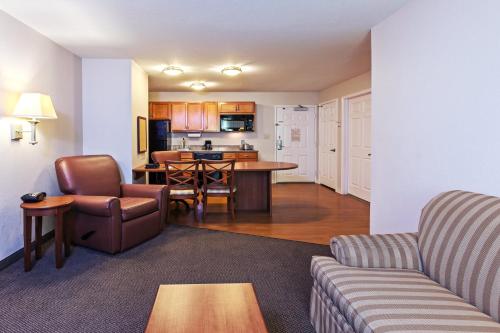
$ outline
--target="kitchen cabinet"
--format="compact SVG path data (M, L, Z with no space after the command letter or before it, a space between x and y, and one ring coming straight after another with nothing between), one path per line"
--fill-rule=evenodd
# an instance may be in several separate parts
M181 161L184 160L193 160L193 153L189 152L181 152L180 157Z
M236 159L237 162L243 162L258 161L258 152L252 151L254 152L247 152L227 153L223 153L223 159Z
M255 102L221 102L219 105L219 112L222 113L255 113Z
M187 123L186 125L187 105L186 103L176 102L170 103L171 105L171 127L172 131L186 131Z
M171 123L172 131L180 131L184 132L195 131L203 131L203 111L201 103L190 103L172 102L171 105Z
M187 105L186 126L186 130L189 131L202 131L203 129L203 114L202 103L188 103Z
M217 102L204 102L203 104L203 108L204 126L203 131L208 132L219 132L219 125L220 127L219 120L218 106Z
M237 161L257 161L258 159L258 153L256 152L238 152L237 155Z
M149 120L171 120L171 130L174 132L220 132L220 114L255 114L255 102L202 102L198 103L182 102L149 102Z
M255 103L253 102L239 102L238 104L238 108L237 112L240 113L255 113Z
M163 120L170 119L171 115L170 110L170 103L166 102L152 102L150 103L149 112L149 119L154 120Z

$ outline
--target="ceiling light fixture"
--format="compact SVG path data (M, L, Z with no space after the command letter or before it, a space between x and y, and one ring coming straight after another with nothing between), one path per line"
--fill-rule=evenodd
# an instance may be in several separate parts
M242 71L241 67L237 66L229 66L222 69L221 73L228 76L236 76L242 73Z
M182 68L175 66L167 66L163 71L164 74L171 76L177 76L183 74L184 72Z
M190 87L191 88L194 90L200 91L201 90L205 89L206 87L205 83L201 82L195 82L191 84Z

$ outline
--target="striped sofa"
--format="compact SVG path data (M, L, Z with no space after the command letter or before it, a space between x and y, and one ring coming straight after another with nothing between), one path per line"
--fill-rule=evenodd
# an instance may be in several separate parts
M318 256L312 258L311 272L314 282L311 295L310 314L311 322L317 333L357 332L361 333L410 332L500 332L500 198L462 191L451 191L439 195L431 200L422 211L418 233L375 235L339 236L331 239L331 248L334 258Z

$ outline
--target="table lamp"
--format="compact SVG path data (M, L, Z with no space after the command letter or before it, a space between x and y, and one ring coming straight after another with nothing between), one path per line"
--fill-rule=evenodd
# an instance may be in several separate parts
M36 126L39 122L39 119L57 119L57 115L54 109L50 96L38 93L23 93L16 104L15 110L13 115L16 117L25 118L29 118L28 122L31 124L31 139L30 144L34 145L38 143L36 139ZM12 140L18 140L22 138L22 129L18 128L21 126L12 125L11 131L12 135Z

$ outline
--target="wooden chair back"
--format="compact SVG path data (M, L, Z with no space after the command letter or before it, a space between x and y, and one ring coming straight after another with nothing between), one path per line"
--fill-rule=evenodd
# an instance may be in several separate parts
M166 175L166 183L170 191L171 190L188 190L193 189L195 196L198 191L198 184L199 162L198 160L185 160L183 161L165 161Z
M203 173L203 189L206 194L208 189L228 189L231 196L232 196L234 188L235 176L234 177L235 159L230 159L226 160L203 160L201 161Z

